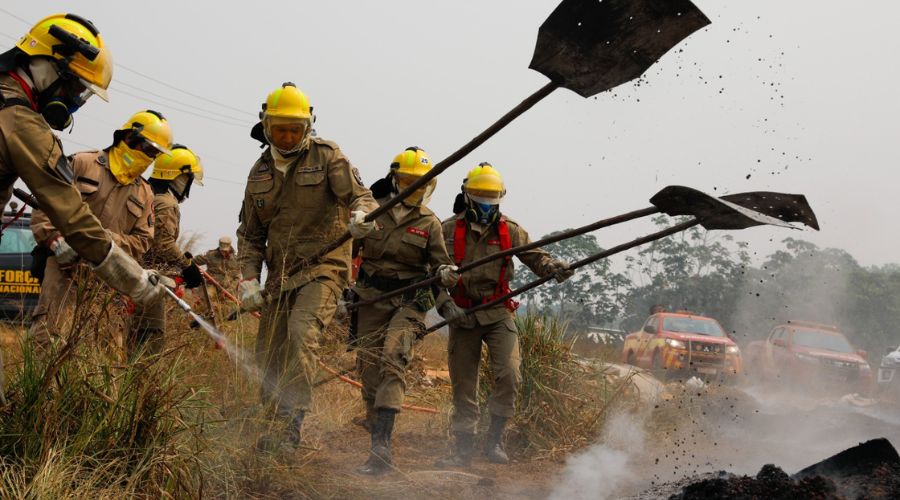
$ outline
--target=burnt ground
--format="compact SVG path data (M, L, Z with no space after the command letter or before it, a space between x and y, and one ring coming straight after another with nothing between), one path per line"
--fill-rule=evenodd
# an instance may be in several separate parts
M682 392L658 405L647 424L649 431L645 446L629 458L630 468L634 473L620 488L608 494L608 499L626 495L644 499L669 497L690 484L694 488L682 498L856 498L855 489L843 489L843 484L863 487L867 480L863 477L846 479L836 487L824 480L810 479L803 483L780 480L818 461L873 438L884 437L896 444L900 443L900 413L897 408L881 404L865 407L854 406L836 397L807 398L800 395L776 394L756 388L711 387L702 390ZM890 476L896 465L883 468L879 473ZM758 486L765 493L752 494ZM771 495L783 490L784 495Z

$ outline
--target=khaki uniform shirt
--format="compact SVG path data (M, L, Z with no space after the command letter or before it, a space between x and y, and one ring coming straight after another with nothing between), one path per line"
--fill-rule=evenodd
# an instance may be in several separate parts
M236 284L240 277L240 268L238 259L233 249L227 258L216 248L194 258L194 263L207 266L207 272L216 280L227 289L234 289Z
M452 263L445 245L440 221L434 213L426 207L414 207L398 221L391 210L376 219L377 229L358 242L362 259L362 270L369 276L401 280L423 277L439 266ZM388 199L379 199L382 203Z
M28 106L11 105L0 109L0 202L4 208L10 199L14 182L20 177L38 201L51 222L65 237L69 245L82 257L95 264L102 262L109 252L112 240L73 185L74 175L64 155L61 144L42 116ZM29 99L18 83L8 75L4 74L0 76L0 93L6 99Z
M475 300L487 299L496 293L501 269L504 259L500 258L466 272L462 273L462 284L468 297ZM495 224L487 228L480 224L467 223L468 227L466 235L465 256L461 265L471 262L501 251L499 236ZM555 260L545 251L538 248L517 254L516 257L533 271L537 275L542 277L550 273L549 264ZM511 314L502 303L494 307L476 312L474 315L479 324L486 325L507 319ZM510 235L512 248L530 243L530 239L526 231L514 221L504 215ZM465 217L462 213L443 222L443 233L450 256L455 261L454 248L456 221ZM507 265L506 276L511 282L514 277L514 265L511 259ZM442 294L439 304L450 299Z
M276 169L268 148L252 168L249 175L238 228L238 257L244 279L259 278L264 262L269 270L265 288L272 294L297 288L318 278L329 280L338 288L335 293L346 287L350 276L350 260L352 245L349 241L323 257L317 265L306 268L292 276L284 276L285 271L291 269L304 259L311 257L325 245L343 234L348 228L350 211L359 210L369 212L377 208L377 203L362 182L357 171L334 143L317 137L311 137L308 146L288 168L285 175Z
M114 242L136 259L140 259L150 247L154 232L153 201L153 193L148 183L139 177L129 185L119 183L109 169L106 153L99 151L78 152L69 159L75 176L76 185L82 197L105 229L109 231ZM46 244L60 234L43 211L35 210L32 215L31 228L36 241L40 244Z
M189 260L184 257L184 253L179 246L177 242L180 232L180 210L178 201L171 192L166 191L165 193L154 194L153 209L155 220L154 236L152 244L146 256L145 260L148 265L165 272L179 273L182 269L190 264Z

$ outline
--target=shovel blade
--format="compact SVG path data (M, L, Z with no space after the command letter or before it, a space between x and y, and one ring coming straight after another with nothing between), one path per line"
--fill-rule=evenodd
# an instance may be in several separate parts
M774 192L756 191L724 195L721 199L780 219L787 222L799 222L819 231L819 225L815 214L807 201L805 196L801 194L789 194Z
M701 221L701 225L708 230L737 230L762 225L770 225L796 229L796 227L781 219L776 217L777 213L773 211L771 215L759 206L760 210L755 210L730 201L717 198L697 190L683 186L668 186L653 196L650 201L655 206L668 215L673 216L687 215L696 217Z
M710 20L689 0L563 0L540 27L530 68L540 72L556 83L586 98L637 78L668 51L691 34L709 24Z

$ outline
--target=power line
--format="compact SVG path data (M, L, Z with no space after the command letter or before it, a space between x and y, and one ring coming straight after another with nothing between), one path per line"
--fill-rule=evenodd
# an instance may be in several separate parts
M182 93L195 98L235 111L239 112L246 115L255 117L256 115L246 110L235 107L218 102L190 92L145 74L119 63L117 63L117 67L118 67L154 82Z
M184 94L224 108L239 112L241 114L255 117L255 114L244 109L239 108L213 100L203 96L182 89L176 86L143 73L120 63L115 63L116 67L120 68L149 80ZM25 19L4 8L0 7L0 11L20 21L29 26L33 23ZM12 38L13 40L18 41L18 38Z
M138 91L170 101L180 105L185 106L210 114L231 120L240 121L245 119L232 116L223 114L204 108L200 107L181 101L159 94L125 82L120 79L116 79L114 83L117 85L123 85Z
M32 22L29 21L13 13L8 10L1 7L0 6L0 11L1 11L10 16L26 24L27 25L31 26Z
M163 102L157 101L119 89L110 89L118 93L131 97L137 100L145 101L170 108L179 111L211 121L239 128L246 129L250 128L247 123L241 123L229 122L216 118L204 115L188 110L179 108Z

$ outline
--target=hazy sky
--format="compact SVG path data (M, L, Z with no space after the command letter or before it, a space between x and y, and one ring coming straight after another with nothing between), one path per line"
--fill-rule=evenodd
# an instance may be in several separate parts
M534 237L645 206L652 195L666 185L679 184L717 193L769 190L806 194L821 221L821 233L759 227L736 234L764 256L785 236L806 238L820 245L845 248L866 265L899 261L896 225L898 123L900 74L897 3L880 0L852 3L827 1L695 0L713 22L663 58L640 86L629 84L587 100L560 89L443 175L431 207L446 218L465 172L480 161L490 161L503 172L509 193L502 209L525 226ZM9 46L42 16L65 9L95 21L117 63L108 104L94 98L76 116L74 132L61 134L68 152L108 146L113 129L139 108L160 109L171 120L176 140L193 148L203 158L208 180L182 206L182 230L201 233L203 246L211 248L221 234L234 234L246 174L260 151L248 134L264 96L283 81L295 81L316 107L318 134L339 144L369 184L386 173L391 158L408 145L419 145L438 162L547 81L544 76L528 69L538 27L557 4L556 0L527 1L241 2L236 6L210 1L133 3L106 1L4 1L0 7L27 22L0 11L0 44ZM601 244L608 247L648 232L649 224L633 224L596 233ZM191 97L159 82L205 98Z

